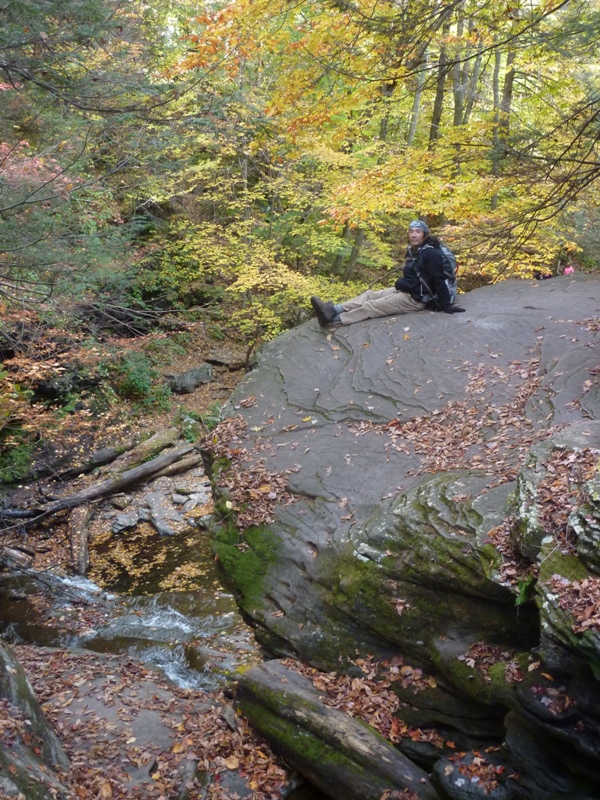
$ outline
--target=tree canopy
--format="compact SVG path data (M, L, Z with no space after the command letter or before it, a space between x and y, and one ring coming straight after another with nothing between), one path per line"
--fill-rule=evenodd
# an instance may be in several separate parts
M19 1L0 11L0 108L10 124L0 145L2 189L1 291L10 299L43 296L66 274L68 285L128 293L140 299L190 304L190 296L213 308L225 298L231 305L228 321L253 340L274 334L296 321L312 291L340 298L371 283L387 283L403 254L405 224L417 215L426 219L458 253L463 287L559 267L577 254L593 267L597 242L593 234L598 204L598 28L600 9L597 0L424 1L420 0L236 0L204 3Z

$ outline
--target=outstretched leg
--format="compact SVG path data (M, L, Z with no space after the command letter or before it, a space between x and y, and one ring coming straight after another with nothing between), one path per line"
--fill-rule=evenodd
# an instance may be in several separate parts
M341 304L342 310L340 314L340 322L345 325L371 318L409 313L421 310L425 308L424 304L414 300L408 293L398 292L394 287L381 290L368 290L355 298Z

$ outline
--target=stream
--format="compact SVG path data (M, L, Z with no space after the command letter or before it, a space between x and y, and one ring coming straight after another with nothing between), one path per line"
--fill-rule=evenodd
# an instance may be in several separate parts
M89 526L89 568L85 577L73 576L51 563L43 573L38 564L36 576L26 574L0 578L0 635L9 643L85 649L126 656L159 669L177 686L211 691L220 689L239 670L263 660L251 629L242 620L233 597L221 584L206 525L213 510L211 485L200 465L180 475L155 479L128 492L111 496L96 509ZM60 542L61 532L60 528L45 530L33 545L37 551L68 553L69 541Z
M218 691L244 670L265 658L249 626L244 623L232 594L222 585L205 525L212 510L211 490L201 467L175 479L160 478L126 495L116 496L101 505L92 524L89 543L90 563L86 578L67 574L61 569L48 568L45 572L0 575L0 637L8 643L87 650L127 656L161 672L178 687L199 689L207 692ZM306 784L288 796L288 800L324 800L324 795ZM47 530L48 543L60 537L58 531Z
M175 685L211 691L221 688L238 669L261 661L261 653L251 630L242 620L233 597L220 584L214 560L202 545L203 534L198 533L196 546L190 549L190 534L167 537L144 536L146 543L154 537L153 546L147 548L148 560L159 551L156 570L144 573L144 580L138 581L120 576L99 585L85 578L45 574L46 589L41 595L39 583L31 577L5 577L0 583L0 636L10 644L31 644L54 647L83 648L99 652L127 655L147 665L158 667ZM192 587L181 591L148 591L151 585L158 586L171 566L184 559L194 558L199 576L192 583ZM115 573L114 564L105 558L101 572ZM137 537L131 536L131 544L135 547Z

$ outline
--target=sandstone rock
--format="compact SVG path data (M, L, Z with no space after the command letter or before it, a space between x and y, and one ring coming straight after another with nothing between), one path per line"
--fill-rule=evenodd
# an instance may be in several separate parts
M565 793L579 785L584 798L600 762L596 715L568 698L595 697L600 679L600 637L594 628L578 633L573 613L560 601L553 582L592 579L599 564L595 483L570 476L562 491L581 498L570 519L577 538L576 551L563 553L545 509L554 454L579 455L599 448L600 392L597 375L598 279L580 274L573 281L508 282L470 292L463 300L468 313L454 316L426 312L323 330L313 320L266 345L258 366L236 390L226 413L243 417L247 428L235 447L245 452L244 470L264 462L273 473L288 471L288 485L297 502L276 508L273 522L237 531L229 493L215 484L217 510L211 525L214 549L258 638L274 655L293 655L325 670L347 670L358 654L384 660L398 655L431 677L434 685L417 693L397 691L410 706L399 714L414 727L436 726L470 749L501 743L506 735L505 715L510 712L512 743L521 736L547 742L554 770L564 777ZM532 787L540 786L546 757L542 746L531 748L531 763L519 761L519 779L505 797L534 798ZM485 671L468 654L473 646L507 654ZM410 745L404 749L438 774L449 763ZM539 674L554 671L565 691L553 696ZM439 789L451 797L475 797L467 783ZM497 757L509 769L517 744Z

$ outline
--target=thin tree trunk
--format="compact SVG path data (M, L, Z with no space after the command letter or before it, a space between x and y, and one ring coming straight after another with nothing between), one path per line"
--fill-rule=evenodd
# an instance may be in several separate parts
M461 63L457 60L453 67L453 86L454 108L454 117L453 124L455 127L461 125L463 120L464 100L465 88L463 84L463 72ZM464 21L461 16L458 21L457 26L457 38L460 42L464 31Z
M85 575L89 564L88 542L89 534L88 524L92 514L92 508L86 504L74 509L69 516L68 527L68 531L71 549L72 562L76 570L79 575Z
M466 124L466 110L468 90L470 83L469 69L471 65L470 57L473 51L471 44L471 37L475 24L474 19L470 17L467 27L467 43L462 54L462 67L460 71L460 89L463 109L461 119L459 124L463 125Z
M497 54L494 76L494 101L495 105L494 124L494 151L492 169L492 175L498 175L500 171L500 165L505 153L505 145L510 129L510 117L514 87L515 69L513 65L516 55L516 50L510 50L507 55L505 77L502 92L502 96L500 100L499 77L501 55ZM498 204L498 197L496 192L491 199L491 209L496 211Z
M334 260L332 267L332 271L336 274L341 274L343 265L344 255L340 252L338 252ZM347 242L349 237L350 231L350 225L348 220L345 220L343 230L340 238L346 242Z
M499 117L499 131L500 139L505 141L508 137L510 129L510 119L514 86L514 81L516 72L513 65L516 55L515 49L508 52L506 66L506 71Z
M348 264L345 270L344 278L348 280L355 269L362 245L364 244L365 238L364 230L362 228L358 228L356 232L355 239L349 259Z
M426 69L424 66L417 74L417 84L412 107L410 124L407 137L407 146L412 147L417 129L420 115L421 100L426 79ZM427 62L427 57L425 57L425 65Z
M381 141L387 141L390 114L389 109L389 104L386 100L392 96L396 87L396 82L389 82L380 87L380 91L385 105L385 110L382 118L380 122L379 137Z
M447 71L447 50L445 42L450 28L450 21L448 20L444 25L442 31L442 39L443 43L440 50L437 74L436 91L429 136L428 150L432 150L439 136L439 129L442 116L445 92L445 86Z
M481 38L478 39L478 47L479 51L476 57L473 69L468 86L467 93L467 100L462 123L467 124L470 118L474 105L481 69L482 59L481 42Z
M493 138L492 174L497 175L499 171L499 125L500 103L500 86L499 84L502 55L499 49L496 49L493 77L493 95L494 115ZM498 196L495 192L491 198L490 206L492 211L497 210L498 200Z

